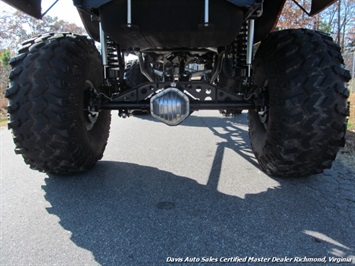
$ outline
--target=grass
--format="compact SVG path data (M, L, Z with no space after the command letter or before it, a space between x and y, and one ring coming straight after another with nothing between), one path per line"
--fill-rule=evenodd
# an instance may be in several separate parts
M348 100L350 103L350 114L348 122L348 130L346 136L346 142L345 147L340 150L341 155L342 154L346 156L341 156L342 160L345 161L346 164L355 165L355 113L355 92L353 91L350 95Z
M348 99L350 103L350 114L348 124L348 129L351 130L355 130L355 92L351 92L350 95L349 99Z
M8 120L6 117L0 117L0 127L5 126L7 124Z
M4 126L6 125L8 120L7 117L6 112L7 100L4 98L0 98L0 127Z

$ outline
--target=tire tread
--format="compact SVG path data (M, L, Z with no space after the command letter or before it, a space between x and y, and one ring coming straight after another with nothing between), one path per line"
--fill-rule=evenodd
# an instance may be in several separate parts
M283 177L300 177L323 172L323 170L330 167L340 147L344 145L345 141L347 106L346 100L349 94L348 89L343 85L350 80L350 73L343 68L343 61L339 46L335 44L330 36L322 33L304 29L288 30L271 33L262 43L256 54L254 63L255 83L261 87L267 80L270 102L269 121L267 130L263 132L257 112L250 111L249 132L254 153L264 171L271 175Z
M101 111L94 133L83 131L83 121L80 111L80 85L86 75L99 76L101 65L100 57L92 41L86 37L70 33L56 34L52 33L39 36L25 42L23 47L19 49L19 54L10 61L12 68L10 75L10 86L6 93L9 103L9 126L12 130L16 147L15 152L22 155L25 161L33 169L53 174L71 174L88 170L101 158L106 145L109 132L110 111ZM92 144L89 134L96 140ZM93 79L100 81L102 77Z

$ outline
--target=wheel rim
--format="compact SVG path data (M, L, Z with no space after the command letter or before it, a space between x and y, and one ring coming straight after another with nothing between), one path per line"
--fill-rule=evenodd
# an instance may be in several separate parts
M85 126L87 131L91 131L94 127L98 119L99 115L99 111L97 111L97 109L93 104L92 98L97 95L95 88L92 82L88 80L85 82L84 97L84 116Z
M269 116L269 111L268 107L264 107L264 110L258 112L259 118L262 124L267 131Z
M259 92L258 94L257 92L257 97L260 98L260 103L262 103L258 112L260 122L261 122L265 129L266 131L268 127L269 113L270 108L269 107L269 98L268 93L269 95L268 86L268 80L265 80L263 85Z

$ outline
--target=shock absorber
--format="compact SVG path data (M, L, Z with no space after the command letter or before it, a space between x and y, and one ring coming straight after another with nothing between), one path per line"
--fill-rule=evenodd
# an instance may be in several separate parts
M252 73L251 73L253 53L254 35L254 19L250 19L245 22L242 26L241 30L237 37L236 44L236 66L238 70L239 77L245 78L246 83L251 77Z
M243 77L243 78L247 76L247 65L246 67L247 61L247 52L248 30L248 26L247 22L244 22L234 44L234 52L236 56L235 61L235 67L237 70L237 74L239 77Z
M101 22L100 23L100 35L101 53L103 68L103 74L104 82L102 88L103 92L107 98L111 97L113 93L120 91L124 75L124 67L125 69L124 59L119 46L107 36L103 30Z
M247 48L247 56L246 60L247 70L247 76L250 80L251 76L251 71L253 55L254 36L255 19L251 19L249 20L248 21L248 29Z
M108 38L107 39L107 65L109 69L109 70L113 71L115 70L119 70L119 67L118 52L115 46L115 43L113 42Z
M107 37L104 32L102 26L101 21L99 24L100 38L101 52L102 62L104 70L103 76L106 81L107 75L107 64L108 66L107 59Z
M238 93L245 94L246 88L250 83L251 73L252 57L253 53L252 47L253 49L253 37L254 33L253 20L251 24L249 20L244 22L239 33L236 38L232 45L233 63L233 68L235 71L236 84Z
M106 83L110 83L110 81L114 81L113 84L107 84L110 85L114 85L118 88L118 81L123 81L124 69L125 66L124 61L124 57L121 52L119 46L107 36L103 30L101 22L100 23L100 36L101 52L102 62L104 69L104 74L103 76Z
M108 86L110 86L113 90L113 92L118 92L120 89L120 84L122 84L122 82L124 74L124 59L120 51L120 47L108 37L107 36L106 57L107 61L106 62L106 82Z

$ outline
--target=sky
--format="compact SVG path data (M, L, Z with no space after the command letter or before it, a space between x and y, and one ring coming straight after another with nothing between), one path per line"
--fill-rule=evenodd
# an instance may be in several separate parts
M53 17L56 16L60 19L61 19L65 21L77 24L78 26L82 26L81 20L75 7L73 4L72 0L59 0L58 2L47 14ZM42 13L46 11L51 4L55 2L55 0L42 0ZM6 4L2 1L0 1L0 10L9 10L9 11L14 13L15 9Z
M74 5L73 4L72 0L59 0L58 2L47 14L53 17L55 16L65 21L72 23L74 23L79 26L84 27L82 23L79 15ZM51 4L55 2L55 0L42 0L42 13L46 11ZM6 4L2 1L0 1L0 12L3 10L7 10L11 12L15 12L15 9ZM131 60L137 58L134 56L130 55L126 57L127 60Z

